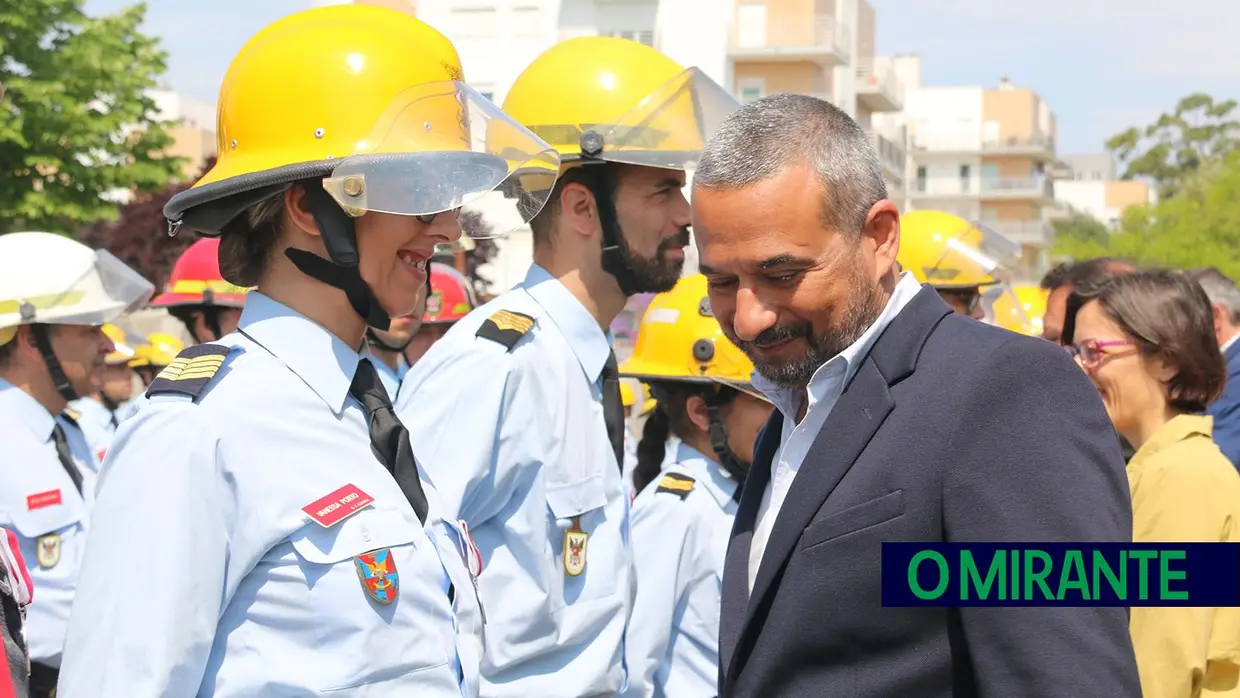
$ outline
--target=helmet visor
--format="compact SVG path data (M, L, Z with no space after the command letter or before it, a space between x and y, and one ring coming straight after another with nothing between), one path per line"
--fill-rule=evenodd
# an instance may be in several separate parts
M153 285L106 250L95 250L93 263L84 268L72 284L60 292L19 298L0 299L0 326L9 327L24 324L102 325L145 305L155 291Z
M544 206L558 175L560 159L556 150L503 113L497 106L461 82L445 81L414 86L402 92L385 111L367 137L335 167L323 185L346 212L356 216L366 211L423 217L455 210L463 222L466 212L477 212L479 223L466 232L474 239L503 236L526 225Z
M1023 249L1021 244L1000 233L985 223L976 221L972 224L981 232L980 251L989 258L995 260L1001 267L1006 268L1020 265Z
M698 68L689 68L648 95L632 110L613 125L596 127L582 137L583 153L604 161L678 170L694 170L707 141L726 117L742 105Z
M987 290L983 295L982 301L985 314L985 319L988 323L1014 331L1025 333L1030 331L1031 323L1023 307L1012 288L1007 284L999 284Z
M927 246L924 265L921 271L927 283L938 288L970 288L989 285L999 282L994 273L1000 268L999 262L982 251L982 231L973 225L965 223L961 230L942 230L935 233Z

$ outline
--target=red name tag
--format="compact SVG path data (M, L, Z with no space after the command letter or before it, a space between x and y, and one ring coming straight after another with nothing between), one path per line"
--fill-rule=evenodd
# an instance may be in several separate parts
M349 484L305 506L301 509L316 522L325 528L333 526L371 503L373 499L354 485Z
M27 505L29 510L33 510L61 504L62 502L61 489L32 494L27 496Z

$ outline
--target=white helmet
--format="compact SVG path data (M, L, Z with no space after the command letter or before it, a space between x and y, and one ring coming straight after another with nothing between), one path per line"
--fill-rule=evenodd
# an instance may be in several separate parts
M22 232L0 235L0 344L7 343L15 335L17 326L25 324L101 325L145 304L153 294L153 285L106 250L95 250L64 236L43 232Z

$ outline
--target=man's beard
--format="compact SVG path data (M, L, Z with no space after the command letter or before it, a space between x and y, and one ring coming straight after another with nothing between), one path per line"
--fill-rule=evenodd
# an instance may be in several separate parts
M647 258L639 255L633 251L623 232L618 236L619 248L639 293L659 293L669 291L674 287L680 278L683 267L683 259L671 264L667 259L667 251L673 247L687 247L690 242L690 232L686 226L673 236L665 239L661 242L653 257Z
M849 272L850 294L846 301L845 311L839 326L830 328L820 336L815 337L812 324L806 322L772 326L752 341L736 343L753 362L758 372L766 379L783 388L802 388L808 385L817 369L856 342L875 321L882 310L880 288L866 273L859 258L851 266ZM785 339L805 339L807 349L803 355L789 360L778 360L761 355L756 349Z

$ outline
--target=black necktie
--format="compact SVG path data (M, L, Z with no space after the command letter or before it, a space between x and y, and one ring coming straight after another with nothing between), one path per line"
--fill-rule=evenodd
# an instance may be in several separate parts
M83 477L72 457L63 427L59 422L55 421L52 436L59 459L80 495L83 490Z
M362 404L367 414L372 449L378 459L391 473L415 511L420 521L425 525L428 509L428 502L419 477L407 430L395 415L389 398L372 363L367 360L360 360L348 392Z
M621 395L617 362L614 352L610 352L602 373L602 395L605 421L608 434L619 467L623 472L624 456L624 424L625 420L623 402Z

